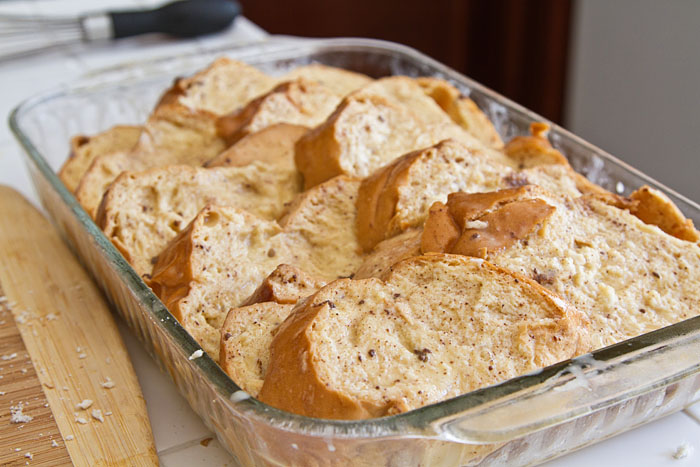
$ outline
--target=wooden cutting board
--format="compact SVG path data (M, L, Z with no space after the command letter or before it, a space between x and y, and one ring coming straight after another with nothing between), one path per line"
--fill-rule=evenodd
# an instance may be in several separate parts
M60 238L52 225L28 202L14 190L0 185L0 441L0 465L77 465L81 466L122 465L157 465L158 461L144 400L129 358L107 304L98 289Z

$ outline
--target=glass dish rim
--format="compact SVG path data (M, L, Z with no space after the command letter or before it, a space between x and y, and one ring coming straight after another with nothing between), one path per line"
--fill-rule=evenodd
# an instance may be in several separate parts
M378 438L415 436L443 438L443 434L434 434L432 426L525 391L533 391L545 384L554 384L553 378L558 376L560 385L569 380L561 377L574 367L586 370L590 368L589 361L623 363L629 359L643 358L642 352L668 344L672 339L700 335L700 317L695 317L672 325L554 365L446 400L397 415L365 420L332 420L307 417L283 411L241 394L241 390L207 354L191 362L203 378L243 416L255 416L279 429L292 431L311 436L358 437ZM24 100L13 109L9 117L10 128L32 162L91 236L114 270L132 293L152 311L149 318L164 330L171 342L177 345L182 358L186 358L201 347L183 328L124 259L66 188L28 135L22 130L19 121L23 113L53 98L125 84L120 76L147 64L151 67L200 55L200 52L148 61L143 60L89 74L69 85L59 86ZM273 53L283 54L301 47L314 47L368 49L400 54L419 60L443 74L487 95L534 120L546 121L552 125L552 133L559 133L618 165L656 187L681 199L700 211L700 206L577 136L463 75L409 47L380 40L351 38L325 39L279 39L274 37L264 42L231 47L222 47L206 50L205 55L219 54L254 63L250 58L258 54ZM579 412L559 421L569 420L585 414ZM553 425L549 423L538 427L535 431ZM142 74L134 79L145 79Z

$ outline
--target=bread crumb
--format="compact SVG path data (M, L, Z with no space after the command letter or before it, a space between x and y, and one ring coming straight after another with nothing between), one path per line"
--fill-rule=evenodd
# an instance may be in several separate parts
M46 315L46 319L50 321L59 319L55 313L50 313Z
M11 360L17 357L17 353L16 352L14 353L0 356L0 360L5 361Z
M29 415L23 413L23 403L21 402L16 406L10 406L11 418L11 423L18 424L23 423L27 423L33 420L33 417Z
M4 396L6 393L7 392L1 391L0 392L0 396Z
M66 386L62 386L64 387L62 388L64 391L68 391L70 389Z
M112 412L111 411L107 411L106 413L105 411L105 416L111 416L112 414Z
M92 417L97 420L101 422L104 422L104 418L102 413L101 410L97 409L93 409L91 413Z
M52 440L51 445L53 447L59 447L59 444L54 440Z
M115 387L115 383L112 381L110 377L106 377L106 379L105 381L100 383L100 385L104 388L110 389L114 387Z
M22 371L21 372L24 374L25 374L29 371L25 368L24 368L20 370Z
M25 324L28 320L32 318L31 314L29 312L23 311L17 317L16 315L15 321L20 324ZM8 304L8 306L12 306L10 305Z
M31 459L29 460L33 459L33 455L29 452L26 452L24 456L26 458Z
M87 424L88 422L89 421L82 417L75 417L75 422L79 423L80 424Z
M488 223L484 221L478 220L475 220L471 221L465 222L465 226L464 224L465 229L484 229L488 227Z
M65 440L67 441L71 441L75 438L74 437L73 435L69 435L65 437Z
M686 458L690 456L693 452L693 447L687 442L683 442L676 450L673 454L673 458L678 460Z
M203 351L202 349L198 349L191 354L188 359L190 360L194 360L203 356Z
M84 399L83 401L77 404L76 403L76 408L79 409L85 410L89 408L93 403L93 401L89 399Z
M13 451L18 452L22 449L18 447L18 448L13 449L15 450Z
M78 357L79 359L83 359L87 357L87 354L83 353L79 354Z

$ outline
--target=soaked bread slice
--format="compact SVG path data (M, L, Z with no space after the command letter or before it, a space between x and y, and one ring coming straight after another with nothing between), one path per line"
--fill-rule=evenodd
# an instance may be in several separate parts
M589 349L585 316L533 281L482 261L451 255L432 255L408 259L396 265L383 279L345 280L334 281L298 305L277 330L271 345L269 361L259 399L275 407L306 416L340 419L358 419L395 414L453 397L572 357Z
M296 143L295 160L298 168L303 175L306 189L338 175L345 174L362 178L407 152L429 146L445 139L451 138L471 147L481 148L497 160L507 158L503 154L486 148L475 138L451 121L439 123L427 123L409 108L383 96L359 92L345 98L331 116L323 123L310 131Z
M293 201L279 222L264 220L234 207L208 206L199 213L186 229L177 236L159 256L153 270L151 282L152 288L174 315L212 357L219 355L219 331L229 311L242 305L268 275L281 263L297 266L311 275L325 281L352 274L362 261L354 230L355 218L354 202L359 182L346 177L338 177L300 195Z
M333 114L323 123L303 137L297 145L295 160L304 177L307 188L339 174L346 174L358 177L365 177L381 166L410 151L429 146L447 138L453 138L469 146L482 149L496 160L503 160L505 156L498 150L503 146L494 129L484 129L486 124L478 125L472 120L487 120L479 110L471 110L472 116L468 117L453 109L465 106L454 103L460 100L459 92L446 82L435 78L419 80L401 76L380 79L371 83L346 97Z
M254 396L260 391L269 361L269 347L277 327L290 313L297 301L313 293L326 284L296 267L282 263L267 277L253 295L245 302L245 306L231 310L228 314L221 329L221 339L219 363L224 371L245 391Z
M157 256L165 247L197 214L207 204L231 205L249 212L261 218L271 220L275 219L282 213L285 203L290 202L301 189L301 182L295 169L281 170L275 166L257 162L242 167L197 168L186 166L169 166L147 170L143 172L126 172L121 174L105 193L97 215L98 225L134 268L139 275L148 278Z
M220 58L207 68L189 78L179 79L163 96L145 124L137 144L131 151L114 151L96 158L82 178L76 192L77 199L89 214L94 218L103 195L110 183L124 171L139 171L166 165L183 165L200 166L217 155L227 147L225 141L217 135L216 121L219 116L239 108L275 85L276 81L249 65L225 58Z
M101 155L117 151L128 151L136 145L141 132L141 126L118 125L98 134L91 136L78 135L71 139L71 154L59 171L58 175L65 185L71 192L75 191L82 177L94 160Z
M359 190L357 206L358 234L362 247L368 251L381 241L396 235L410 228L422 226L430 207L436 201L445 202L448 194L456 191L473 192L490 191L529 183L539 185L554 193L564 193L574 197L581 195L579 179L564 158L557 162L537 164L527 163L530 168L520 169L521 161L527 158L520 153L518 159L512 158L496 161L481 149L467 146L453 140L446 140L433 146L403 155L363 180Z
M242 62L225 57L220 57L214 61L206 68L189 77L176 79L172 87L165 92L156 107L156 113L161 109L167 109L174 105L196 111L218 116L224 115L244 105L254 98L272 89L277 83L277 79L267 75L256 68Z
M232 144L248 134L256 132L276 123L287 123L312 127L321 123L329 116L340 102L343 96L335 94L331 89L317 82L303 78L282 83L269 92L255 99L239 110L219 118L217 122L218 133L228 144Z
M85 210L94 218L105 191L109 186L122 172L129 171L134 172L156 167L172 165L181 165L200 166L221 152L225 147L224 142L216 134L213 121L208 125L182 125L166 120L151 118L146 124L134 150L112 152L97 157L83 176L76 191L76 197Z
M425 252L449 252L481 257L499 266L532 278L587 314L591 322L591 336L593 348L600 348L697 315L700 309L700 248L698 244L673 237L654 225L646 224L627 210L618 208L591 194L572 199L565 196L556 196L527 187L522 187L516 191L506 190L484 194L455 193L449 196L446 204L437 203L433 206L420 239L420 251ZM407 239L415 249L416 236ZM384 264L390 263L393 259L385 259ZM407 244L403 251L411 250Z
M283 76L282 80L291 80L301 78L315 81L325 86L337 95L344 96L372 82L372 78L366 75L331 66L315 63L298 67L293 69Z
M241 389L254 397L259 394L269 364L270 356L269 347L273 339L275 330L287 317L296 305L290 304L279 304L275 302L264 302L233 309L228 313L221 330L221 341L219 359L219 363L222 368Z
M274 166L281 170L296 171L294 160L294 148L296 141L308 131L307 127L285 123L278 123L246 136L230 147L206 163L204 167L231 166L243 166L256 161Z

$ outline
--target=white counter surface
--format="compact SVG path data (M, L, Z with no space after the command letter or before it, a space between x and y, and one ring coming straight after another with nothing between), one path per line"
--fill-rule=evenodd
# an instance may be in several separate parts
M265 32L244 18L239 18L229 30L211 37L187 41L178 41L152 37L129 39L110 45L86 46L80 45L64 50L0 64L0 114L4 120L12 108L23 99L62 82L70 81L87 72L114 65L124 61L196 51L200 48L259 40L265 37ZM176 390L171 381L161 372L125 326L121 325L122 333L143 390L152 426L157 451L162 465L169 467L217 466L236 465ZM688 409L551 462L550 466L594 466L599 467L629 465L640 466L683 466L700 465L700 402ZM0 1L0 12L17 12L49 14L74 12L107 8L151 5L159 2L155 0L95 0L91 1L67 0ZM18 143L14 140L5 122L0 127L0 183L15 187L36 204L37 199L29 180ZM686 458L676 460L672 454L684 443L688 444L693 452ZM208 438L214 439L205 446Z

